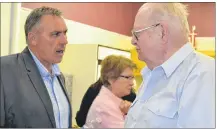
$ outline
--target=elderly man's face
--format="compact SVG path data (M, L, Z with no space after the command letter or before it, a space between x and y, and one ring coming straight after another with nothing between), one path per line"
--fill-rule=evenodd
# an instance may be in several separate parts
M56 63L60 63L64 54L65 48L67 43L68 43L66 34L67 30L67 28L63 18L56 16L48 15L46 15L42 17L38 27L37 29L37 33L35 35L35 40L33 40L32 45L34 48L36 54L40 61L43 63L51 64Z
M133 32L146 28L149 28L145 30L137 33L135 33L138 39L133 35L132 36L132 43L136 48L138 54L138 58L141 60L146 62L147 63L153 62L153 61L157 60L157 59L160 54L160 52L163 50L161 49L162 45L161 42L162 40L160 36L161 29L161 25L160 23L156 23L148 19L148 15L146 12L146 10L142 10L144 11L139 12L136 16L133 29Z

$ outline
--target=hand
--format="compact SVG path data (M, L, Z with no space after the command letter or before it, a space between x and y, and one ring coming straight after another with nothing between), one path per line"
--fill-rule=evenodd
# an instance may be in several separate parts
M125 116L127 114L130 107L132 103L126 100L124 100L120 103L119 107L120 109L123 113Z

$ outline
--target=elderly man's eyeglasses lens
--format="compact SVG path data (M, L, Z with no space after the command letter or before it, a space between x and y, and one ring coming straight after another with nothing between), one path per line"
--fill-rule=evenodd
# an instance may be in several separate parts
M136 39L137 41L138 39L138 33L142 32L151 28L156 27L161 24L159 23L157 24L155 24L150 26L136 31L132 31L132 37L133 35Z
M132 80L136 77L132 76L127 76L121 75L119 76L128 80Z

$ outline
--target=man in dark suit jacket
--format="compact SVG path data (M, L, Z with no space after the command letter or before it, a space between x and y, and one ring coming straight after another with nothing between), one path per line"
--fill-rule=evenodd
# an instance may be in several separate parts
M71 127L71 107L64 85L64 78L58 69L57 63L61 62L67 41L66 33L67 29L66 25L60 11L56 9L47 7L44 7L33 10L27 18L25 28L26 39L28 47L25 48L22 53L1 57L0 97L0 127L9 127L13 128L16 127L23 128L27 127L40 128L66 128Z

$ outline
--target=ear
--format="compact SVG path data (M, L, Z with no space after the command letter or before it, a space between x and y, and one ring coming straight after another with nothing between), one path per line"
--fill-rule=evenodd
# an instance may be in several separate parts
M169 32L168 24L164 23L166 22L161 22L163 23L160 23L161 28L162 28L161 32L161 36L163 43L167 43L168 42Z
M28 39L30 44L33 45L37 45L36 38L36 34L32 32L29 32L28 35Z
M111 86L114 82L114 79L108 79L108 81L110 84Z

